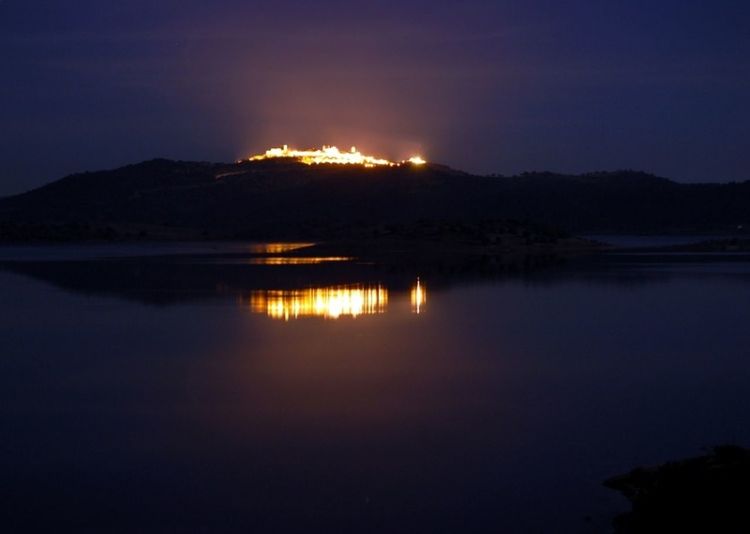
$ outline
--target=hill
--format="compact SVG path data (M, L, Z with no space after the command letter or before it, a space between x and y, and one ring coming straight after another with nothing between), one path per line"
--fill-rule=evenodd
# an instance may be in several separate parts
M666 179L631 171L570 175L530 173L512 177L472 175L434 164L368 168L346 165L305 165L284 159L230 164L174 161L158 159L113 170L75 174L21 195L0 199L0 230L7 240L40 237L108 237L115 235L228 238L318 238L386 234L395 227L411 232L428 220L430 225L496 225L499 220L516 219L554 226L573 233L684 232L731 232L750 224L750 182L723 184L680 184Z

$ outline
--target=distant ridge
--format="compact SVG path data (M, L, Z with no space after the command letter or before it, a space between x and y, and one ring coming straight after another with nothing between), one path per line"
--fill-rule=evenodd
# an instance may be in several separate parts
M74 174L23 194L0 199L0 229L7 237L22 228L62 225L73 229L140 228L139 233L148 236L150 228L171 229L176 235L232 238L322 237L359 228L370 228L426 220L471 222L486 219L516 219L551 225L575 233L744 232L750 225L750 182L719 184L682 184L639 171L598 172L576 175L536 172L513 176L476 176L439 165L368 168L346 165L303 165L286 159L226 164L156 159L112 170Z

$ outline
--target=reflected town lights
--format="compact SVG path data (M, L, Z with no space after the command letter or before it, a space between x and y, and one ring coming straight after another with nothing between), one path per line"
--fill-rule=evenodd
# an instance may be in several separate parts
M278 243L267 243L253 244L249 246L250 252L254 253L273 254L281 254L314 246L316 244L304 242L298 243L280 242Z
M410 295L412 310L412 312L416 314L420 314L427 300L427 295L425 287L421 283L419 279L417 279L416 285L412 287Z
M318 164L360 165L365 167L388 166L394 167L407 164L419 166L428 163L421 156L415 155L406 160L395 162L363 154L353 147L348 152L339 150L336 146L324 146L319 149L297 150L286 145L280 148L271 148L264 153L249 157L246 161L258 161L284 158L293 159L300 163L309 165Z
M312 288L301 290L282 290L256 291L250 294L250 307L253 312L265 314L272 318L287 320L302 317L319 317L336 319L343 316L350 316L354 318L360 315L380 314L385 312L388 300L388 290L380 285L374 286L359 286L342 286L319 288Z
M272 256L268 257L259 257L249 258L247 261L248 264L259 265L311 265L335 262L344 262L351 261L353 257L345 257L333 256L329 257L307 256L301 256L297 257L291 256Z
M248 297L239 299L242 306L248 306L253 313L265 315L271 318L287 321L307 317L318 317L328 319L338 319L344 317L356 318L363 315L376 315L386 313L389 303L389 290L381 285L357 284L289 290L262 290L252 291ZM411 288L409 295L410 299L407 304L404 294L399 300L403 304L409 306L413 314L421 314L427 301L427 292L423 283L418 279ZM395 308L405 311L405 307L399 305Z

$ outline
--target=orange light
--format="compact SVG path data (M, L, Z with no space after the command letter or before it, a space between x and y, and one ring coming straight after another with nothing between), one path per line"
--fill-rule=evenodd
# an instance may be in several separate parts
M309 165L318 164L337 164L360 165L365 167L386 166L400 166L407 163L415 165L423 165L427 162L420 156L414 156L406 160L395 162L380 158L364 155L353 146L349 152L343 152L335 146L324 146L320 149L299 150L290 148L287 144L280 148L272 148L261 154L249 157L246 161L259 161L284 158L293 159L300 163Z
M353 257L333 256L309 256L305 257L283 256L267 256L263 257L254 257L247 260L247 264L260 265L312 265L335 262L344 262L351 261Z
M275 319L289 320L304 317L320 317L334 319L344 316L355 318L360 315L370 315L384 313L388 302L388 290L381 286L358 286L343 286L312 288L301 290L288 290L256 291L251 293L249 301L250 309L256 313L261 313Z
M410 296L411 298L412 312L416 314L420 314L427 300L427 293L425 287L421 283L419 279L417 279L416 285L412 287Z

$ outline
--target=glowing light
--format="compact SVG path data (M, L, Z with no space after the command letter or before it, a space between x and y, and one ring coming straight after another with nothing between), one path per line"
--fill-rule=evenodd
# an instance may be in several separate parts
M388 290L380 285L374 286L366 286L358 285L315 288L288 291L284 290L256 291L251 293L249 301L251 310L255 313L267 314L270 318L288 320L303 317L321 317L335 319L344 316L350 316L355 318L361 315L381 314L385 312L388 300Z
M275 256L268 257L261 257L249 258L247 261L248 264L259 265L310 265L334 262L342 262L351 261L353 257L341 257L337 256L325 257L315 257L311 256L305 257Z
M412 312L416 314L420 314L424 305L426 304L427 299L427 295L425 287L421 283L418 278L416 284L411 290L411 294L410 295L412 308Z
M400 166L406 164L423 165L427 162L420 156L415 156L399 162L393 162L386 159L369 156L363 154L353 147L348 152L339 150L336 146L324 146L319 149L299 150L290 148L287 144L280 148L272 148L261 154L249 157L246 161L259 161L284 158L293 159L300 163L309 165L320 164L359 165L366 167L387 166Z
M249 250L253 253L276 254L282 254L284 253L314 246L314 243L262 243L258 244L253 244L249 246Z

